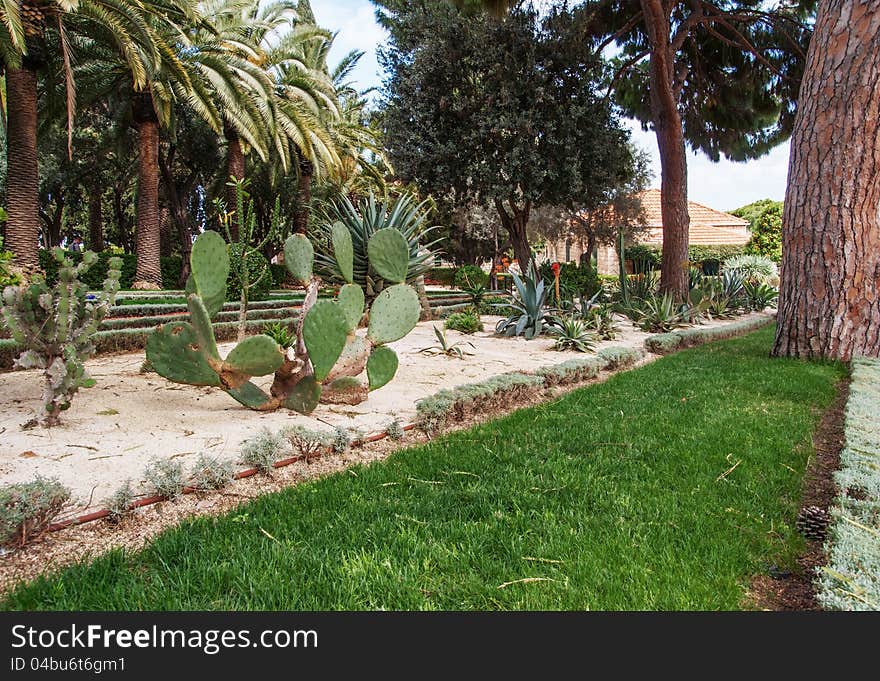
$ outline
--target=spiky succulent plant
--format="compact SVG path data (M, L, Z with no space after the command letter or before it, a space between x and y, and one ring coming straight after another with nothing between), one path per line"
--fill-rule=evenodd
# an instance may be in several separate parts
M334 255L347 282L340 289L336 300L318 300L319 279L313 274L314 248L306 235L290 235L284 245L285 263L294 280L307 292L293 335L297 341L285 350L274 339L262 334L243 339L225 358L221 358L215 341L208 306L222 305L230 265L224 241L218 234L209 231L199 236L192 248L191 261L194 291L187 297L191 320L163 325L148 339L147 355L158 374L175 382L220 387L243 405L263 412L283 406L305 414L312 412L319 401L354 404L364 401L369 390L380 388L392 379L398 367L398 356L386 345L407 335L418 321L420 310L417 292L406 283L410 250L404 236L395 229L380 229L371 235L368 245L370 267L388 284L374 299L369 309L369 324L364 336L356 333L365 312L364 290L353 282L353 252L350 233L342 226L333 226ZM275 374L269 394L251 381L252 377ZM366 371L366 384L357 378Z

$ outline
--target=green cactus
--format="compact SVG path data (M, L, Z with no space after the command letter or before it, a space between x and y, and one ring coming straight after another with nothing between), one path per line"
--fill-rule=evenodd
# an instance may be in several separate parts
M350 232L346 226L338 221L331 226L331 240L333 248L333 254L340 272L346 282L350 284L353 282L353 271L354 259L353 244Z
M397 370L399 362L398 358L395 352L389 348L384 346L377 346L371 353L366 365L368 380L369 390L375 390L387 384L394 376Z
M229 257L226 243L218 232L208 231L200 235L193 245L190 258L193 281L195 285L195 292L203 299L214 298L222 293L224 297L229 273Z
M285 262L286 267L296 282L305 285L311 280L314 260L314 250L312 244L306 236L301 234L294 234L287 238L284 246Z
M392 228L383 228L374 233L369 239L367 248L370 265L379 276L388 281L395 283L403 283L406 279L409 262L409 246L407 240L400 231Z
M402 338L412 330L418 321L421 310L417 294L411 286L404 284L398 284L384 290L376 297L371 308L369 326L367 335L370 340L377 344L383 344L393 342Z
M75 265L59 247L52 252L59 265L58 282L51 288L43 275L35 275L31 282L16 286L8 286L3 290L2 313L6 327L17 342L26 348L15 362L15 367L24 369L39 368L44 370L45 387L43 395L46 414L44 424L51 427L59 422L60 413L70 407L71 400L79 388L91 387L94 383L85 370L84 363L94 352L92 338L102 320L106 316L118 290L122 262L120 258L111 258L103 290L95 296L90 296L80 278L99 260L94 252L85 252L80 265Z
M337 297L337 303L342 309L349 333L355 331L363 316L365 301L365 297L362 289L358 286L354 284L346 284L341 288Z
M211 271L211 266L227 272L230 264L221 252L214 233L204 233L194 243L193 281L188 293L189 322L178 322L160 327L147 344L147 356L160 375L177 382L220 386L242 405L255 410L271 410L283 406L308 415L320 401L354 404L366 399L368 389L375 389L390 382L398 368L396 353L382 345L402 338L416 325L421 308L414 288L402 282L385 289L376 297L368 313L370 321L366 336L356 334L365 310L365 294L361 286L349 283L341 287L336 300L317 300L320 280L312 274L314 255L311 243L304 235L290 235L284 244L285 262L294 279L304 287L306 294L293 336L295 340L286 350L266 334L243 339L224 359L220 357L210 320L212 310L221 305L225 289L217 283L221 278ZM369 242L370 266L386 280L403 282L406 278L410 252L405 238L394 230L385 229L375 232ZM351 235L342 225L331 234L338 264L345 274L350 270L352 257ZM275 373L270 393L251 382L249 378ZM218 286L220 300L205 298L205 291L215 297ZM366 369L367 384L358 378Z

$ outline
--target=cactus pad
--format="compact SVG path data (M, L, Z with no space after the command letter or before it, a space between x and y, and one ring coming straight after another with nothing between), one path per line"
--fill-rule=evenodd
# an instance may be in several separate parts
M222 292L225 296L226 285L229 272L229 259L226 243L218 232L206 231L197 237L193 244L190 259L193 277L197 293L205 299L214 298Z
M221 311L226 298L226 289L224 288L217 293L209 297L202 296L202 300L209 315L212 319ZM185 294L188 296L195 293L198 293L195 281L191 273L185 282Z
M403 283L406 279L409 262L409 245L403 234L396 229L390 228L384 228L375 232L369 240L367 249L370 265L382 278L395 283Z
M285 264L295 281L299 283L304 284L311 279L313 270L314 252L312 244L307 237L301 234L293 234L286 239L284 246Z
M353 265L354 259L352 238L349 231L342 222L335 222L331 229L331 237L334 255L337 265L345 280L350 284L353 280Z
M418 321L421 310L417 293L411 286L404 284L398 284L382 290L373 302L370 312L370 319L368 331L368 336L375 344L382 344L391 342L401 339L410 332Z
M219 359L219 353L209 315L205 306L201 298L198 295L194 294L188 297L188 308L190 312L190 320L202 351L207 357L207 359Z
M233 349L226 358L225 363L237 372L251 376L261 376L273 373L282 365L284 358L279 345L270 337L261 334L246 338Z
M316 303L306 314L303 324L303 338L313 367L316 380L321 381L327 376L339 357L346 343L348 332L345 316L335 301L323 300Z
M201 386L220 386L219 376L210 366L198 346L198 340L192 325L187 322L176 322L159 326L148 338L146 348L147 358L156 372L165 378L178 383Z
M362 337L358 336L350 337L333 368L326 378L324 382L330 382L340 377L347 376L356 376L362 373L367 363L368 358L370 354L370 344Z
M318 404L322 390L321 385L317 382L313 376L307 376L296 385L289 394L284 404L288 408L305 415L310 414Z
M349 332L354 331L360 322L364 311L365 297L362 289L357 284L346 284L341 288L337 297L337 302L343 312Z
M248 381L233 389L227 389L226 392L242 405L251 409L258 410L271 402L271 398L261 389L250 381Z
M397 370L399 362L397 355L391 348L380 346L374 349L369 358L366 365L369 387L371 391L380 388L388 383L394 376Z

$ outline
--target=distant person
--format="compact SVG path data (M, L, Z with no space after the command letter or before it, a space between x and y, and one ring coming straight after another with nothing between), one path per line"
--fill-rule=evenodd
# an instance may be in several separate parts
M70 251L79 253L83 252L84 245L80 236L76 236L70 246Z

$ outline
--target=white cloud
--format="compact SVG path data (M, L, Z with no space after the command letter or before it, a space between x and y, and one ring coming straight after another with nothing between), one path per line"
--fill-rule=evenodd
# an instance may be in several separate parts
M787 142L763 158L745 163L736 163L723 160L717 163L700 154L688 153L688 191L690 199L722 210L729 210L762 198L783 199L786 184L789 148ZM361 89L380 86L382 76L376 57L376 48L386 42L387 34L375 21L374 7L369 0L313 0L313 9L320 25L339 32L331 57L331 63L335 63L351 50L358 49L366 53L351 77ZM653 132L643 132L637 123L630 121L634 142L651 154L654 179L652 186L660 186L660 168L656 142Z

